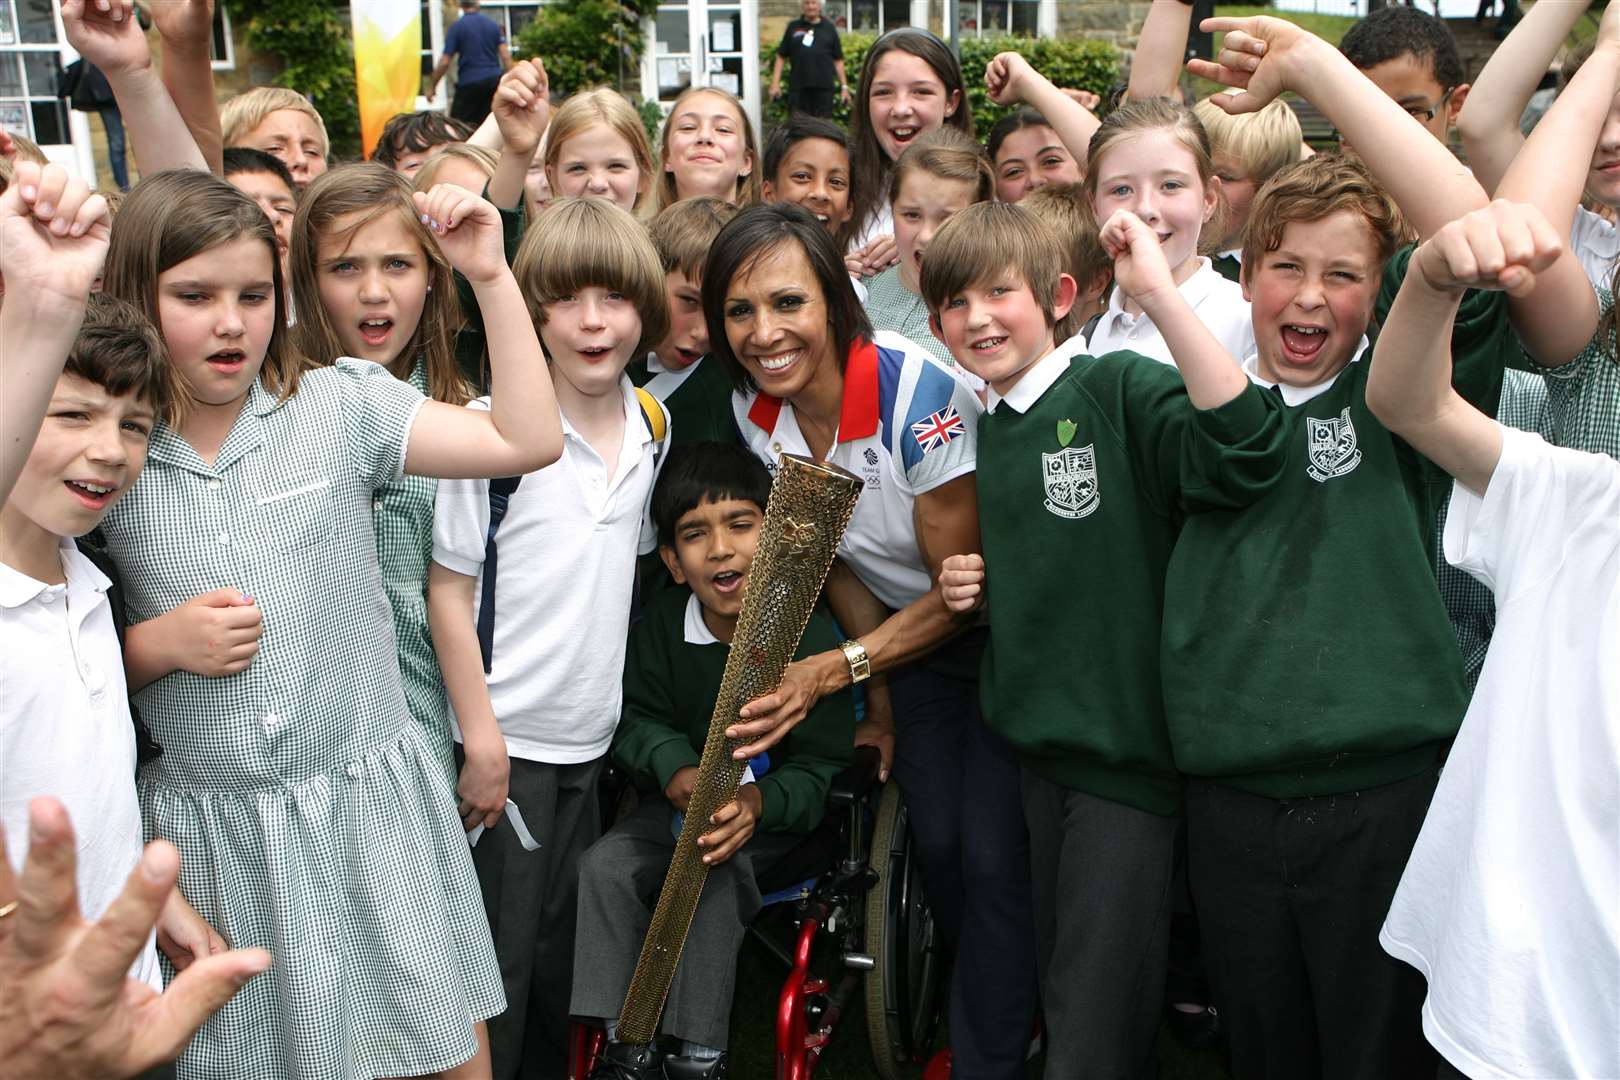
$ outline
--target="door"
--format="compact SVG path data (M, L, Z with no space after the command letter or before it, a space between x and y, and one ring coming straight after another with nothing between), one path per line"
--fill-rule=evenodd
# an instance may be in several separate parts
M647 24L648 41L642 67L643 95L654 97L666 113L678 95L690 86L710 86L729 91L741 99L757 133L760 125L760 78L757 4L746 0L664 0Z

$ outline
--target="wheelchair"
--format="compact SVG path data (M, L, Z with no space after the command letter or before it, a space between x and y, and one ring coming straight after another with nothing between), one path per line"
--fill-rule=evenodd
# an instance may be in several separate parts
M896 783L878 785L879 755L874 747L859 747L853 762L830 785L826 815L820 826L758 877L763 906L748 934L782 962L789 972L775 1001L775 1080L812 1080L820 1058L857 994L862 995L873 1068L881 1080L898 1080L929 1059L938 1037L948 974L946 950L928 907L905 806ZM603 1030L577 1021L572 1026L569 1079L587 1080L606 1042Z

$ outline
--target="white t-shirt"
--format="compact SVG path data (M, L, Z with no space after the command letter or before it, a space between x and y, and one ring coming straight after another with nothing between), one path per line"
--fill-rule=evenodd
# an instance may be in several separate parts
M1447 559L1482 580L1496 594L1497 624L1477 687L1381 933L1384 950L1422 971L1429 983L1423 1014L1426 1036L1448 1061L1471 1078L1620 1077L1620 463L1604 456L1551 447L1535 435L1504 427L1502 456L1483 498L1455 484L1443 541Z
M49 795L62 801L75 832L79 905L85 919L98 920L122 889L142 853L142 823L135 785L136 748L120 646L107 597L110 581L67 539L59 547L67 583L49 586L0 563L0 801L0 820L13 869L20 872L28 847L28 805L32 798ZM131 969L131 977L162 989L154 941L150 938Z
M1571 248L1575 252L1594 287L1611 288L1615 265L1620 256L1620 232L1613 223L1582 207L1577 207L1571 238Z
M973 391L936 360L898 334L879 331L870 345L853 348L845 368L843 405L836 442L827 459L863 479L866 484L837 552L882 603L897 611L929 592L932 577L919 552L913 509L915 498L975 469L977 422L983 408ZM755 391L732 397L734 412L745 442L773 472L782 453L810 455L791 403Z
M602 458L563 416L564 448L560 460L521 479L495 537L497 564L491 670L486 677L492 708L512 757L556 764L590 761L606 753L621 710L623 668L636 557L654 547L647 514L654 477L654 446L629 379L620 379L626 422L616 471L609 477ZM439 483L434 520L433 561L455 572L476 578L472 616L476 621L489 519L488 480L446 480ZM469 407L488 409L487 397Z
M1237 363L1257 351L1252 325L1250 305L1243 297L1241 286L1221 276L1208 258L1200 257L1198 269L1179 287L1179 292ZM1108 308L1102 314L1088 341L1088 351L1096 357L1117 350L1130 350L1171 365L1175 363L1168 346L1158 329L1146 314L1134 315L1126 313L1124 292L1116 288L1112 292Z

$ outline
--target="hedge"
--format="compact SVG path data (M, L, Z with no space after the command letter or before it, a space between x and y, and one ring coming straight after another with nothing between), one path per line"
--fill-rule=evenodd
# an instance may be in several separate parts
M1106 101L1119 76L1120 54L1115 46L1102 40L1077 38L1055 39L1006 36L962 39L961 61L978 137L983 142L998 119L1011 110L990 104L983 82L983 73L990 60L1000 52L1015 51L1029 59L1033 67L1060 87L1090 90ZM868 34L846 33L840 35L852 92L858 86L862 62L876 37ZM761 42L762 88L767 90L777 42ZM787 117L784 101L770 101L765 106L765 125L777 124ZM835 105L835 121L849 125L849 109L840 102ZM784 70L783 85L786 89L788 72Z

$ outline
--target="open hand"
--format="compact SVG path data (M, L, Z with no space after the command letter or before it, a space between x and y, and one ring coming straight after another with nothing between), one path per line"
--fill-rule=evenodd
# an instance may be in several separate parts
M416 206L450 264L475 285L489 283L510 272L505 261L501 220L495 207L472 192L452 184L436 184L429 191L413 193Z
M1498 199L1447 224L1417 250L1412 261L1429 286L1439 292L1459 294L1469 288L1502 290L1519 297L1535 288L1536 275L1550 267L1563 252L1563 240L1536 207Z
M1175 290L1175 282L1157 235L1133 213L1127 210L1117 210L1104 224L1100 232L1100 241L1105 252L1114 262L1114 281L1125 294L1138 302L1163 289Z
M7 293L20 303L33 303L44 294L82 305L102 268L109 240L110 215L104 197L91 192L83 181L73 177L61 166L17 161L11 185L0 198L0 278L4 279Z
M1229 86L1245 89L1248 93L1237 95L1220 94L1212 96L1218 106L1231 115L1261 110L1286 89L1294 89L1294 71L1299 57L1314 48L1326 46L1320 39L1287 20L1267 16L1245 18L1218 17L1203 20L1202 30L1225 34L1220 51L1214 62L1189 58L1185 67L1189 73Z
M128 72L151 66L152 58L146 37L134 15L132 0L61 0L61 16L67 41L87 62L99 68L111 79Z
M550 119L549 80L542 61L538 57L515 62L502 78L492 101L492 107L506 150L526 160L532 159Z

